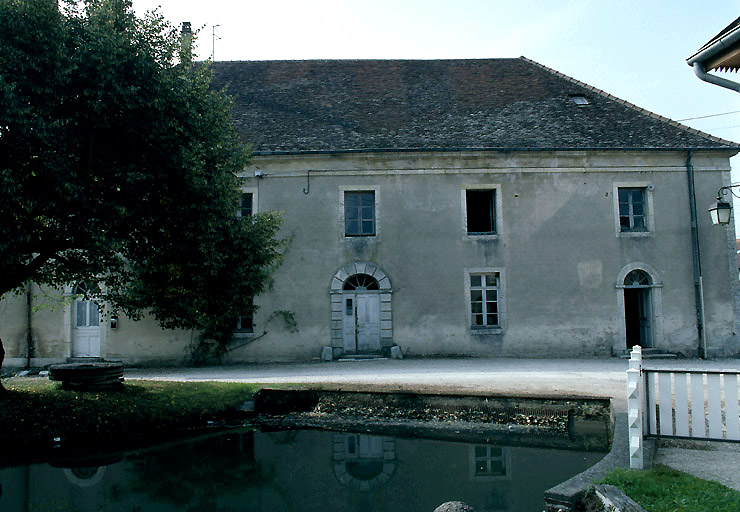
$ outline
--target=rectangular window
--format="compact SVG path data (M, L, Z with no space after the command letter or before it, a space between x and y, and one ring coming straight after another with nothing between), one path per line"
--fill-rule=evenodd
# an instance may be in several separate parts
M470 273L469 278L471 325L472 329L479 329L500 326L499 309L499 272L493 272L491 273Z
M496 233L496 203L495 190L466 189L466 206L467 234L481 234L483 235Z
M375 221L375 191L346 191L344 196L345 232L345 236L372 236L376 234Z
M646 212L646 196L644 188L622 188L618 188L619 218L620 231L625 232L642 232L647 231Z
M244 217L253 215L253 194L250 192L246 192L241 194L241 201L239 211L239 216Z
M503 448L484 445L479 445L474 447L474 474L476 477L487 476L506 476L507 473L505 453Z
M234 328L235 332L250 333L254 333L252 314L237 317L234 322Z
M253 320L253 314L251 311L234 319L232 325L234 332L239 333L254 333ZM251 300L249 304L254 304Z

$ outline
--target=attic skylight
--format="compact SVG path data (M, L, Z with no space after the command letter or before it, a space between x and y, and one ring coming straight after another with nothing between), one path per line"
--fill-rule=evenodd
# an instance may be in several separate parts
M568 96L571 101L577 105L587 105L591 103L587 97L583 95L575 94L569 94Z

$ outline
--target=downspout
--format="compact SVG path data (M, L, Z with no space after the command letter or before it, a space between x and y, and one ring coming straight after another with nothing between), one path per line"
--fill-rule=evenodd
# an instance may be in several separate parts
M699 242L699 237L695 196L694 169L692 163L693 151L689 149L686 163L688 183L690 213L691 223L692 254L695 294L697 325L699 342L698 351L698 356L703 359L707 359L707 348L706 335L704 321L704 299L702 273Z
M32 353L33 349L32 326L32 286L29 281L26 288L27 316L26 343L26 369L30 369L31 365Z
M730 80L712 75L708 74L704 68L703 64L699 62L694 62L693 67L695 74L702 80L706 82L738 92L740 92L740 83L734 82Z

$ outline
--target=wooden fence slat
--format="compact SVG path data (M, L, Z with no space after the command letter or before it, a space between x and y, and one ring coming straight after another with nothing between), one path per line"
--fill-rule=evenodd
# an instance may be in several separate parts
M709 432L708 437L712 439L723 439L722 406L720 376L719 374L707 374L707 381L708 394L707 407L707 417L709 424Z
M647 413L648 421L648 433L655 436L658 432L657 425L656 408L657 398L656 374L651 372L647 374L648 380L648 409Z
M671 373L664 373L659 374L658 381L659 388L658 392L659 396L659 415L660 435L673 435L673 407L672 400L671 377Z
M702 438L706 438L705 407L703 375L694 373L690 375L691 397L691 425L692 437Z
M674 373L674 389L675 411L675 434L678 436L689 437L689 419L688 400L687 377L687 373Z
M725 403L725 410L727 435L727 439L736 440L740 440L740 412L738 409L738 382L737 375L733 374L724 374Z

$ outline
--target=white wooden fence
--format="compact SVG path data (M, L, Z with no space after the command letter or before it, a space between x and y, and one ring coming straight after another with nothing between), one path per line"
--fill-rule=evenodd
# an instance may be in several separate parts
M732 371L667 369L647 368L641 366L641 350L636 346L631 355L627 381L631 467L642 468L642 436L688 438L709 440L740 441L740 409L738 383L740 372Z

